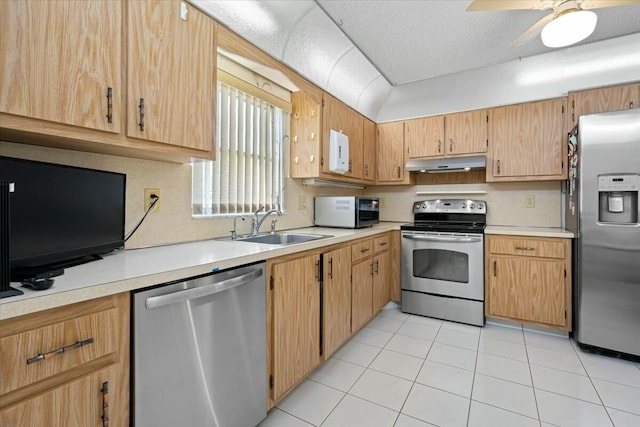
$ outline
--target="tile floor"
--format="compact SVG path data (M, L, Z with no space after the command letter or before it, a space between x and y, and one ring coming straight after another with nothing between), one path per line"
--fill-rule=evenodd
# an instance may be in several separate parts
M640 427L640 364L584 353L570 339L537 332L489 324L481 328L401 313L395 306L383 310L272 410L260 427L302 427L317 426L372 427L469 426L514 427L521 426Z

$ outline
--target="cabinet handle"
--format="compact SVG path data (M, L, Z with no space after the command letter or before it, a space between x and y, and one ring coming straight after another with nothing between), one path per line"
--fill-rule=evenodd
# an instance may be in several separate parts
M535 247L528 247L516 246L515 249L517 250L534 251L535 251Z
M379 260L376 260L375 263L375 274L378 275L379 273Z
M103 412L102 419L102 427L109 427L109 401L108 386L108 382L103 382L101 391L102 395L102 408Z
M438 153L442 152L441 151L441 140L438 140Z
M397 177L398 179L402 176L400 174L401 172L401 168L399 165L397 168Z
M500 160L497 160L497 173L499 176L500 172Z
M370 275L372 276L374 275L373 260L370 264Z
M633 109L634 107L634 102L632 101L630 101L629 106L630 109Z
M139 112L140 118L139 127L140 131L144 131L144 98L140 98L139 105Z
M367 252L368 250L369 252L369 248L362 248L360 252L363 253Z
M497 276L496 272L497 274L497 264L495 260L493 263L493 276L495 277Z
M387 244L387 242L383 242L379 243L379 246L386 246Z
M367 177L368 177L368 165L365 165L364 172L364 176Z
M94 343L94 338L89 338L84 340L75 342L75 343L65 346L49 352L39 354L31 358L27 359L26 363L29 364L35 363L63 353L70 350L84 346L90 344Z
M349 165L348 172L351 173L352 171L352 160L349 160Z
M106 118L108 123L113 123L112 106L113 108L112 100L113 96L113 92L112 87L108 87L107 90L107 96L106 94L107 100L107 114Z
M333 272L332 274L333 266L333 260L334 259L330 258L329 263L329 272L328 274L329 278L333 279Z
M454 140L450 139L450 148L449 152L451 153L453 150L453 141Z
M320 278L320 262L318 261L315 263L316 271L315 277L318 282Z

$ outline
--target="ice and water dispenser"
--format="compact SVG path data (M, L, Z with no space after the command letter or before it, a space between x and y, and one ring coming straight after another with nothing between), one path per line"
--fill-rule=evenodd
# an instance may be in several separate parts
M622 174L618 175L598 175L599 206L599 212L598 219L599 223L608 224L637 224L639 210L638 197L640 186L640 175L632 174Z

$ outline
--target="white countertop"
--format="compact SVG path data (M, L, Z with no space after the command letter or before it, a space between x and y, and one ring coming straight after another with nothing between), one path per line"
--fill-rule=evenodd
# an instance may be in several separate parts
M330 235L334 237L290 245L276 245L216 240L209 240L139 249L125 250L106 255L104 259L65 269L65 273L55 278L54 286L48 290L36 291L21 287L19 283L12 283L12 287L24 290L24 295L0 299L0 320L101 297L143 288L210 272L214 269L225 269L303 251L336 244L392 230L398 230L401 223L385 222L372 227L357 230L317 227L311 227L294 230L297 232Z
M571 238L575 237L573 233L562 228L542 227L532 227L510 226L487 226L485 229L485 234L512 235L542 237Z

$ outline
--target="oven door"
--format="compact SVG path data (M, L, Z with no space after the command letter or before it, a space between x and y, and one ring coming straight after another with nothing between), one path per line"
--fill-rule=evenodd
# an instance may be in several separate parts
M482 301L484 300L484 249L483 234L440 233L432 232L402 231L402 289L405 290Z

